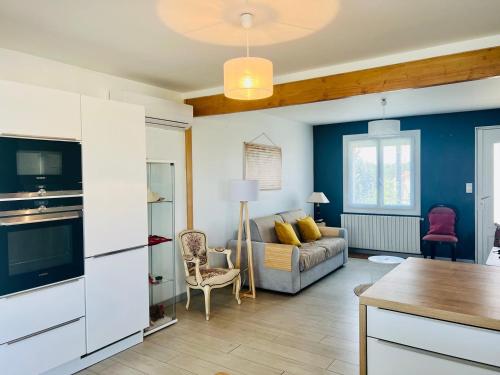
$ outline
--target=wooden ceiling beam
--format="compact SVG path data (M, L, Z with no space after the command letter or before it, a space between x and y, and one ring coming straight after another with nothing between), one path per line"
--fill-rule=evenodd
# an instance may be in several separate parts
M274 85L274 95L267 99L251 101L243 101L228 99L223 94L186 99L185 103L194 106L194 116L217 115L318 102L344 98L359 95L404 89L419 88L456 83L500 76L500 46L490 48L436 57L379 67Z

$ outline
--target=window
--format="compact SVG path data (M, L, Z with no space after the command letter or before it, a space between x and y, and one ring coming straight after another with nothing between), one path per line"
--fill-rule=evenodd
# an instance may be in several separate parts
M375 137L367 134L343 136L344 147L344 173L343 177L344 193L344 212L396 214L403 215L420 215L420 131L402 131L396 136L385 136Z

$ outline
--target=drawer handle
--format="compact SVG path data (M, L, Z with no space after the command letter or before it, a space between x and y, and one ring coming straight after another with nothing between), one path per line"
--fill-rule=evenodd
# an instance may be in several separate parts
M65 137L57 137L34 135L33 136L22 134L13 133L9 133L3 132L5 133L0 133L0 137L1 136L12 138L18 138L33 139L48 140L63 141L74 142L78 142L79 140L75 138Z
M53 284L45 285L32 289L26 290L12 294L0 297L0 299L9 299L13 298L30 293L36 292L47 289L57 287L62 285L80 281L83 277L77 277L77 278L66 280L59 282L57 282Z
M27 339L32 338L37 336L51 331L77 322L83 317L80 317L58 325L39 331L35 333L24 336L23 337L12 340L6 343L6 345L12 345L21 341L23 341Z

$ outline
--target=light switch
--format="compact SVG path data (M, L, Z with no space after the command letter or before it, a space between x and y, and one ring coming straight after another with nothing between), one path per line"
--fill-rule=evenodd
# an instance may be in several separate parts
M466 193L473 193L473 184L471 183L466 183Z

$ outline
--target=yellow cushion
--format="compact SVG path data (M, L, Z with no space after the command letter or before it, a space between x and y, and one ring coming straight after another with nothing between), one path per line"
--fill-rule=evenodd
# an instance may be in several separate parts
M287 223L275 222L275 230L280 243L289 245L300 246L301 244L294 230L290 223Z
M299 230L301 236L304 241L309 242L317 240L322 237L321 233L317 225L313 219L309 216L306 217L298 220L297 219L297 223Z

